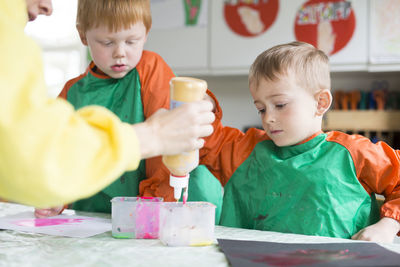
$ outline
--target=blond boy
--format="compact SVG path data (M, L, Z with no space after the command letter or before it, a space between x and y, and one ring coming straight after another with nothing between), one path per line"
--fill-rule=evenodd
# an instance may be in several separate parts
M273 47L260 54L252 65L249 74L249 87L256 107L259 113L265 133L252 129L245 134L240 134L238 130L225 127L218 127L212 137L219 142L201 160L207 166L225 187L221 220L221 224L227 226L291 233L359 239L380 242L391 242L400 229L400 151L390 148L386 143L380 142L374 144L368 139L359 135L350 135L336 131L325 133L321 131L322 117L331 105L329 59L323 52L306 43L294 42ZM386 197L386 201L379 211L375 200L375 193L382 194Z

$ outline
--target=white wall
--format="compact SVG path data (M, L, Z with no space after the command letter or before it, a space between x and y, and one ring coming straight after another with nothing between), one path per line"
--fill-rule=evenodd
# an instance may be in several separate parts
M248 90L247 77L246 75L235 75L230 76L195 76L207 81L209 88L217 97L224 113L224 116L222 122L226 125L241 129L248 126L261 125L257 111L253 104L253 101ZM370 90L371 84L374 80L387 80L390 85L390 90L395 90L400 91L400 72L391 72L385 73L377 72L373 73L365 72L344 72L342 73L332 73L332 89L351 90L357 89L365 91Z
M208 76L198 77L207 81L209 89L215 94L220 104L224 114L222 121L224 125L242 129L247 126L261 125L257 111L253 103L253 100L248 89L248 85L247 76L243 75L238 75L234 76Z
M64 86L65 82L81 74L87 68L86 53L86 48L82 45L77 31L75 25L77 4L77 0L71 0L67 1L53 1L53 14L50 16L40 16L34 21L27 24L25 28L26 34L34 39L40 45L43 50L44 72L49 96L56 97Z

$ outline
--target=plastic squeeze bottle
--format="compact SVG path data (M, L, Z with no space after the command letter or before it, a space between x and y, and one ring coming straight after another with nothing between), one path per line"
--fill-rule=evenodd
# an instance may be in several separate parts
M187 152L176 155L163 156L162 160L164 164L170 171L170 186L174 188L174 197L178 202L181 197L182 189L184 189L183 198L183 203L186 203L188 193L189 173L198 166L199 160L199 153L198 149L193 151ZM202 100L204 97L207 89L207 85L206 81L188 77L173 77L170 82L170 109L176 108L184 103Z

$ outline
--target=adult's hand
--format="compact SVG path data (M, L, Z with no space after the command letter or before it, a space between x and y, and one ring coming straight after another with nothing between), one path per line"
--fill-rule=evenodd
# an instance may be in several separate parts
M141 157L146 158L161 155L169 155L178 154L182 152L200 149L204 144L204 140L200 138L210 135L213 131L211 123L215 120L215 116L212 112L213 106L209 101L202 100L197 102L187 103L177 108L170 110L160 109L145 121L145 122L133 125L140 143Z
M50 217L58 215L63 211L64 207L63 205L62 205L54 207L45 209L43 209L35 208L34 214L36 218L43 218Z

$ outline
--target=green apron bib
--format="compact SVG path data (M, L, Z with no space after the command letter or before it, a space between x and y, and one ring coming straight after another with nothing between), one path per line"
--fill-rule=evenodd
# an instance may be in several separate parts
M219 224L222 209L223 193L223 189L219 181L204 165L200 165L190 173L189 185L188 192L188 201L204 201L212 203L216 206L215 220L215 224Z
M98 105L103 106L114 112L122 121L133 124L144 121L143 106L141 98L141 86L138 71L135 69L121 79L102 79L95 77L90 73L85 77L72 86L68 92L67 100L74 105L75 109L78 109L88 105ZM86 199L80 200L72 204L72 209L79 210L97 212L111 212L111 198L118 196L137 196L139 193L139 184L141 180L145 179L145 161L141 161L137 170L125 173L116 181L95 195ZM223 191L220 183L205 166L200 166L191 172L189 186L189 201L205 201L210 202L217 206L216 213L216 222L218 224L222 206Z
M143 107L141 97L140 82L138 72L134 69L121 79L103 79L95 77L90 73L85 77L72 86L68 92L67 100L74 105L75 109L78 109L88 105L99 105L105 107L113 112L123 121L131 124L143 122L144 120ZM97 212L111 212L111 205L110 201L113 197L120 196L137 196L139 193L139 182L145 178L145 161L142 160L136 170L124 173L120 178L98 193L91 197L80 200L72 204L72 208L78 210Z
M355 167L350 154L346 148L334 142L325 141L326 134L322 134L305 143L288 147L277 147L270 139L259 143L249 157L235 172L225 187L225 192L221 217L221 224L226 226L291 233L348 238L363 228L378 221L379 213L375 199L375 195L370 196L359 182L356 176Z

